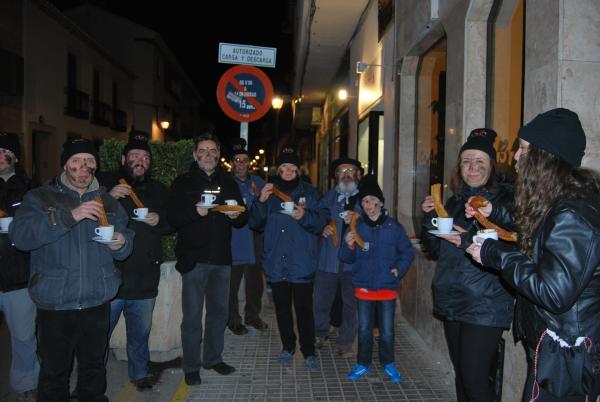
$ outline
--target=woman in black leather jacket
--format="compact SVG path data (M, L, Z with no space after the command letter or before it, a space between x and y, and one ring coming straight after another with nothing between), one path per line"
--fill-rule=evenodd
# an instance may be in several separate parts
M520 145L515 157L518 176L516 184L515 215L519 236L518 247L492 240L474 243L467 250L474 258L485 266L500 270L503 278L520 293L515 324L517 336L522 339L528 353L529 371L523 400L548 401L595 401L600 382L600 174L580 167L586 144L585 134L575 113L566 109L555 109L539 115L519 131Z
M461 148L455 173L450 184L454 195L448 199L445 208L454 221L455 228L462 230L462 234L435 236L428 232L434 228L430 220L436 216L432 196L426 197L421 207L425 214L422 235L423 244L430 255L439 259L433 281L434 313L443 320L445 333L451 360L454 365L456 393L459 402L492 401L496 398L488 377L491 368L496 361L498 343L504 330L509 328L513 317L514 299L502 282L497 273L475 269L477 265L464 252L477 230L481 229L476 221L465 217L465 203L472 196L483 196L495 205L488 218L505 227L512 219L507 212L512 208L513 194L511 184L498 182L494 171L496 155L493 145L496 133L489 129L476 129L471 132L467 141Z

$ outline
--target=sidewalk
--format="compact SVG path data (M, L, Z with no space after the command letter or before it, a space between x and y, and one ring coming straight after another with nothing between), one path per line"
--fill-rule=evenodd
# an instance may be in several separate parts
M430 359L422 341L413 329L398 315L396 330L396 356L398 369L402 375L402 380L398 385L389 381L378 365L376 347L374 351L375 362L369 378L356 382L348 381L346 375L355 363L355 359L341 359L334 354L335 344L335 334L319 353L321 364L320 370L310 371L305 368L301 353L296 354L292 364L282 366L275 359L280 350L280 342L276 327L274 310L266 295L262 317L271 327L263 333L249 327L249 333L238 337L226 329L224 361L236 367L237 371L229 376L221 376L212 371L201 371L202 385L188 388L184 382L179 360L172 362L170 368L165 365L153 365L152 369L161 370L159 380L151 392L140 393L128 382L126 362L118 361L111 355L107 366L108 378L108 397L114 402L221 401L383 401L454 401L453 380L448 370ZM7 362L2 362L0 376L0 400L13 401L15 396L8 396L6 388L8 381ZM0 329L0 356L9 356L5 324Z

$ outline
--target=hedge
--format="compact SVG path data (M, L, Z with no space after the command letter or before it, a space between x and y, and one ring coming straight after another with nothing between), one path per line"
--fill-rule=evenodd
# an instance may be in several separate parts
M162 183L169 188L173 180L181 174L188 171L191 163L193 160L192 155L194 142L190 139L173 142L150 142L150 146L152 151L152 177ZM118 171L121 161L122 151L126 144L126 141L114 139L107 139L100 147L99 153L100 159L100 167L102 171ZM165 261L175 260L174 248L176 239L176 234L172 235L163 236L162 244Z

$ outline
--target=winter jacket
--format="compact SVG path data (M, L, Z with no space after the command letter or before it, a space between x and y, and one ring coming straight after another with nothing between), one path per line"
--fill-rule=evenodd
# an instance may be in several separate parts
M29 283L29 292L32 299L40 309L67 310L88 308L103 304L114 297L120 284L119 273L114 264L113 259L124 260L132 251L134 233L127 228L127 215L121 206L94 180L88 191L81 196L75 191L64 185L64 174L42 187L29 191L17 212L8 233L17 248L31 252L31 275ZM82 203L93 200L98 194L102 197L107 217L114 230L125 236L125 245L115 252L106 245L93 241L95 230L99 225L97 221L86 219L76 222L71 212Z
M165 209L168 196L168 191L164 185L154 179L147 179L142 182L128 181L133 189L149 212L159 213L159 223L155 226L151 226L143 222L132 219L136 217L133 212L136 207L130 196L117 199L129 217L128 227L135 232L132 254L126 260L115 263L121 273L122 283L115 298L131 300L149 299L157 296L160 276L160 265L163 261L162 244L162 235L170 232ZM119 184L118 179L125 177L121 172L107 172L98 175L99 182L109 191L115 186Z
M237 218L232 219L220 212L209 211L206 216L201 216L197 213L196 206L205 191L210 191L217 197L213 204L225 204L225 200L235 199L239 205L245 205L237 185L231 176L218 167L210 177L198 167L197 163L193 163L188 173L183 174L176 178L172 184L167 205L167 215L168 221L178 232L177 242L175 250L177 259L176 268L182 274L191 271L197 263L227 266L231 265L231 227L242 227L247 221L248 211L243 212Z
M263 231L263 255L262 262L265 273L271 282L309 283L313 281L317 267L318 237L329 219L327 209L320 206L321 193L308 183L301 181L289 194L297 205L304 205L305 209L304 216L298 221L286 214L282 213L281 200L272 194L265 202L255 202L252 207L249 222L250 227L259 231Z
M580 336L589 337L596 346L600 341L600 208L598 201L592 202L582 199L568 199L560 202L548 211L534 234L531 259L522 254L515 245L497 241L485 241L481 248L482 265L501 271L502 277L524 297L520 299L516 322L516 333L519 338L524 338L529 347L534 348L542 332L548 328L570 343Z
M240 228L233 228L232 233L231 247L232 253L232 265L256 264L255 245L254 241L256 232L250 229L247 224ZM246 207L250 210L254 202L258 202L258 196L251 187L254 183L256 188L259 192L265 184L263 179L258 176L250 175L246 181L243 181L233 175L232 176L237 184L245 203Z
M29 276L30 257L28 253L15 249L6 232L0 235L0 292L6 292L27 287ZM23 197L27 191L34 187L34 182L24 174L17 173L9 178L6 182L0 177L0 208L10 216L14 216L15 212L22 201Z
M367 246L365 251L356 245L351 250L344 240L340 250L340 259L346 263L353 264L352 277L352 283L355 288L362 288L370 290L379 290L383 289L398 290L401 279L409 269L414 257L414 251L403 227L399 222L388 217L382 219L382 223L375 225L370 225L364 220L371 219L364 215L356 224L357 232L365 242ZM398 276L393 274L392 269L397 269Z
M339 214L346 210L353 206L352 210L360 213L362 210L359 205L357 194L348 199L334 188L326 193L321 200L322 207L329 209L330 219L335 219L338 236L339 245L343 244L343 233L346 225ZM339 246L336 248L333 244L333 235L326 238L319 236L319 257L318 270L324 272L333 273L348 272L352 272L352 264L343 263L339 258Z
M425 248L431 256L439 258L433 280L434 313L450 321L458 321L476 325L504 328L510 327L514 308L514 298L497 273L480 269L479 265L466 254L465 250L472 242L472 238L481 228L475 219L466 219L464 206L470 195L480 195L492 202L493 208L489 220L509 230L513 218L509 213L512 209L513 198L512 186L507 183L497 183L490 191L465 188L462 193L454 195L446 201L445 209L454 219L454 224L468 231L461 235L461 246L457 247L447 241L436 237L427 231L436 229L431 223L431 218L436 216L435 213L425 214L422 235L422 241Z

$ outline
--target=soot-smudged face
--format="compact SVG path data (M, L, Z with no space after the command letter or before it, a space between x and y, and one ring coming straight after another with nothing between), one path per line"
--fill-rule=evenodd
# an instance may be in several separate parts
M64 167L66 174L66 178L69 185L78 191L82 190L85 191L93 181L97 167L97 163L94 155L87 153L78 153L71 156L67 161Z

